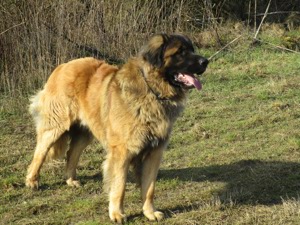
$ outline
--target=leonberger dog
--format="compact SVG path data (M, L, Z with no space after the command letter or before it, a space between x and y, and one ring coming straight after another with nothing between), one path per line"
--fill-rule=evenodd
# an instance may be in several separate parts
M33 158L26 179L26 186L33 188L38 188L38 180L41 167L46 158L54 158L66 154L66 183L71 186L81 186L76 177L76 169L81 153L94 137L102 144L106 151L106 159L103 165L103 178L109 200L109 216L112 221L121 223L126 220L123 208L123 203L126 180L129 167L132 166L135 175L140 186L143 205L143 213L151 221L160 221L165 215L156 209L153 203L155 184L163 152L167 145L174 122L184 108L187 91L192 88L201 89L201 83L196 76L202 74L206 69L209 60L196 54L190 39L186 36L174 34L159 34L153 36L141 50L137 56L129 59L127 63L119 67L108 64L104 61L89 57L77 59L58 66L53 72L42 90L37 93L31 100L30 111L35 121L37 136L37 143Z

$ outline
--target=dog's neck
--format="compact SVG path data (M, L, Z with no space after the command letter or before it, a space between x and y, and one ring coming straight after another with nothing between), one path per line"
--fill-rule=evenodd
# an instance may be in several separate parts
M144 80L147 87L151 93L155 96L158 101L164 102L173 101L177 102L182 100L185 99L185 91L181 89L179 90L175 87L170 86L170 84L164 85L167 81L163 80L162 76L160 80L150 77L155 75L159 76L160 72L157 71L153 74L147 70L147 66L142 66L144 67L139 67L140 73L140 74Z
M157 100L162 101L168 101L172 99L167 97L162 97L161 94L153 90L153 89L149 84L147 80L147 78L143 69L141 67L140 69L140 73L144 79L145 83L147 87L150 91L155 96Z

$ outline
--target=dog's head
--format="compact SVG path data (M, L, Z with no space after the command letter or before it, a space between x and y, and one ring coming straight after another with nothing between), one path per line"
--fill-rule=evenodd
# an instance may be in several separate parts
M208 60L200 55L195 54L194 48L190 39L185 36L181 35L174 35L160 34L152 37L149 41L144 47L140 53L144 60L154 67L159 69L166 80L172 85L176 87L180 87L185 89L194 88L194 87L200 90L202 86L200 82L196 76L201 74L205 71L208 64Z

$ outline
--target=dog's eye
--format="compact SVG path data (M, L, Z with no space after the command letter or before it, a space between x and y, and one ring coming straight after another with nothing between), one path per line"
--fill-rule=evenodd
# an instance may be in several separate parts
M180 47L176 53L182 55L184 55L186 53L186 49L182 47L181 48Z

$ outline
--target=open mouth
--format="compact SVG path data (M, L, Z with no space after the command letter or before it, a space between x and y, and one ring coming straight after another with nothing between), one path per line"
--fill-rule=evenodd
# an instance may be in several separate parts
M194 76L196 75L190 74L177 73L179 74L175 75L175 81L176 81L183 84L188 88L194 88L194 86L197 90L201 90L202 89L202 85L200 81Z

